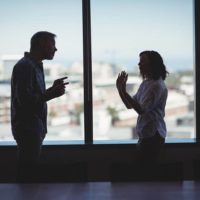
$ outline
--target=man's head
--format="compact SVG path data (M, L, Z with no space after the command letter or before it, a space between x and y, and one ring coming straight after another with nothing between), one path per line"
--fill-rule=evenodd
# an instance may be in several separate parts
M31 41L30 48L30 52L36 52L41 55L42 60L46 59L49 60L53 59L55 52L57 49L55 45L55 39L56 35L52 33L45 31L41 31L36 33L32 36Z

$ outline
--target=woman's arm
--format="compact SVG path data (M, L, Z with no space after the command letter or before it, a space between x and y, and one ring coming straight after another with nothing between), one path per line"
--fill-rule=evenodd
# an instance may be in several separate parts
M123 79L125 78L123 74L123 72L121 72L121 74L120 72L116 81L116 86L118 90L119 95L122 101L126 107L127 109L131 109L132 108L128 101L126 99L123 93L122 87L123 87L126 87L126 83L125 86L124 86L124 82Z
M132 108L139 114L143 113L142 112L142 110L139 104L127 93L126 88L126 83L128 78L128 74L124 71L122 71L118 76L117 81L116 83L119 94L123 102L128 109L132 109Z
M142 109L140 105L137 101L134 101L136 100L132 98L126 91L127 90L123 90L123 92L122 92L124 97L130 106L130 108L134 109L138 114L142 114L142 112L143 114Z

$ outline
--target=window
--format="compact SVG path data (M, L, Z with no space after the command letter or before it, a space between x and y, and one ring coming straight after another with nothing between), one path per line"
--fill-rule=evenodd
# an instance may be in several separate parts
M189 0L183 1L179 0L173 1L144 0L140 1L128 0L115 0L105 1L91 0L91 8L93 71L93 102L94 140L104 139L108 140L119 139L133 139L138 138L134 131L138 114L132 110L127 110L123 104L118 94L115 84L118 73L122 70L126 70L129 74L127 89L132 96L136 92L141 81L138 68L139 53L145 50L157 50L162 56L166 66L170 74L166 81L168 88L168 96L165 119L168 131L167 138L195 138L194 93L194 35L193 0Z
M137 114L132 110L126 110L116 90L115 83L118 73L122 70L126 70L129 74L127 89L131 95L136 92L141 80L137 66L140 52L147 49L158 51L162 56L170 74L166 81L169 91L165 119L168 131L167 138L195 138L195 110L198 117L198 111L194 105L194 101L199 95L198 91L199 86L198 79L195 80L195 74L198 78L199 71L195 66L199 65L198 55L195 55L194 48L199 55L198 38L194 38L194 1L198 7L197 0L177 0L173 1L145 0L138 1L134 0L75 0L60 0L54 1L42 0L13 2L9 0L0 3L0 21L1 25L0 50L0 141L13 140L10 127L10 78L13 66L18 59L22 57L24 51L29 51L29 42L32 34L43 29L57 34L56 45L58 50L53 61L43 61L47 87L51 85L54 79L68 75L70 83L65 96L48 102L48 134L45 140L84 140L88 143L92 143L93 139L97 141L104 140L127 140L136 139L135 129ZM196 21L196 37L199 29ZM195 98L195 83L197 93Z
M74 1L68 0L49 1L47 0L42 1L38 0L30 1L23 0L19 2L11 1L2 1L0 4L0 20L1 24L0 51L0 74L1 78L0 89L0 140L13 140L10 125L10 79L13 66L23 55L23 51L29 51L30 46L29 45L31 36L37 31L46 30L54 33L57 35L56 44L58 50L56 53L53 61L44 61L44 69L47 89L52 84L55 79L65 76L69 76L69 80L70 84L67 87L66 95L48 102L48 132L46 140L83 140L83 131L81 131L81 124L84 118L83 115L83 76L82 41L82 1L78 0Z

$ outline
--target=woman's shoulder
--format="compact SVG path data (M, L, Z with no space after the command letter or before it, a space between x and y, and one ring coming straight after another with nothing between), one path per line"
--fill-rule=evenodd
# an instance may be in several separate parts
M150 88L159 89L166 89L165 81L161 78L157 79L159 80L152 80L154 79L148 80L146 81L145 85Z

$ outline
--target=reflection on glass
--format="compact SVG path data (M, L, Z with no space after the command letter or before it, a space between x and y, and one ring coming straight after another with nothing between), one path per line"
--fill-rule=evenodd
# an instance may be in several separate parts
M94 139L99 140L103 139L107 140L122 139L136 139L135 128L137 117L137 113L133 110L127 110L121 101L115 85L118 73L122 70L127 70L129 77L127 87L128 93L134 95L138 87L142 80L139 75L138 65L139 57L139 53L145 50L154 50L160 53L170 74L166 81L169 91L166 109L165 119L167 127L167 138L195 138L194 127L195 127L194 112L194 77L193 70L194 66L193 53L193 0L181 1L182 0L173 1L160 1L154 0L150 1L146 0L137 1L131 0L115 0L105 1L91 0L92 43L93 57L93 83Z
M13 66L23 55L24 51L29 51L29 42L31 37L35 32L43 30L52 32L57 35L56 41L56 45L58 49L56 53L53 61L44 61L44 69L46 84L47 88L52 85L53 81L64 76L68 76L70 84L67 86L66 95L48 102L48 132L46 140L83 140L83 135L81 127L81 116L83 116L83 89L82 38L82 18L81 14L82 8L82 0L75 1L67 0L50 1L44 0L45 1L36 0L31 2L29 1L23 0L19 2L3 1L5 2L0 2L0 20L1 24L0 53L0 140L13 140L10 125L10 79Z

